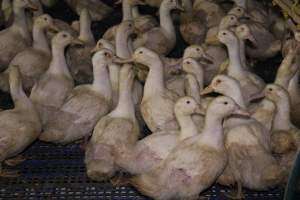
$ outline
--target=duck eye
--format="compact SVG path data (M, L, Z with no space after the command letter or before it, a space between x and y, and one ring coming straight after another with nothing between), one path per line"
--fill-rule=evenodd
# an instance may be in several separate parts
M226 34L227 36L226 32L221 33L225 36Z
M67 34L65 34L61 35L65 38L67 37Z
M232 20L234 20L234 17L229 18Z
M109 57L109 53L105 52L104 55L107 57Z
M139 51L139 54L143 54L143 51Z
M218 83L216 84L220 84L222 81L218 79L216 82Z
M271 88L269 88L269 91L272 92L274 90Z
M132 26L132 24L127 25L131 28Z
M186 101L187 104L190 104L190 101Z
M228 104L227 100L225 103L224 101L224 105L228 105Z
M196 48L196 51L200 51L200 48Z
M190 61L188 61L185 63L189 65L190 63Z
M241 9L240 8L236 10L238 10L240 13Z

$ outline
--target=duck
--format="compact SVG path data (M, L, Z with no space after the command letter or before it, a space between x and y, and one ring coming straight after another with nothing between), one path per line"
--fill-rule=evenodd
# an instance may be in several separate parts
M177 94L167 89L165 85L164 74L163 62L162 61L157 53L145 47L141 47L136 49L130 59L125 59L121 60L115 59L114 62L124 63L128 63L133 62L141 64L146 66L150 69L144 86L144 91L142 101L140 106L142 115L145 122L148 128L153 132L166 129L172 130L173 129L178 130L178 125L176 121L174 111L173 109L176 101L179 97Z
M73 11L79 15L81 14L82 9L88 9L89 12L93 21L100 21L109 15L113 10L113 9L101 1L93 0L88 0L84 1L80 0L66 0L66 2Z
M159 11L160 15L160 26L152 29L147 32L144 33L134 40L133 45L134 49L137 49L139 47L146 47L160 54L166 55L167 54L173 49L176 43L176 37L175 28L171 17L170 12L175 9L179 10L183 10L183 9L178 1L179 0L163 0L160 7Z
M205 121L205 126L202 132L194 136L188 138L179 143L157 167L148 172L135 176L130 179L130 184L143 194L152 198L159 200L184 199L198 199L200 193L212 185L223 171L227 163L227 155L224 143L225 137L223 131L222 122L224 118L233 114L247 115L246 111L242 110L231 98L222 96L215 99L211 102L206 112Z
M134 146L140 136L139 124L135 115L135 108L132 96L134 81L135 76L131 64L124 64L121 68L120 72L119 97L118 105L108 114L101 118L97 123L93 132L92 137L87 147L85 155L85 161L87 168L87 174L90 179L100 181L106 180L112 177L118 169L117 161L118 155L115 153L119 151L118 149L125 149Z
M40 114L43 125L45 125L47 121L49 116L50 116L57 111L57 109L61 107L64 101L72 90L74 86L74 82L67 65L65 57L65 49L68 45L72 44L81 43L77 39L73 37L67 32L61 30L52 40L52 58L49 67L45 73L41 75L34 85L32 89L30 94L30 98L33 102L38 110Z
M122 17L122 22L124 21L131 20L134 22L134 26L137 34L141 34L148 31L153 28L158 26L157 22L152 16L148 15L140 15L138 8L138 5L145 5L145 1L143 0L121 0L117 2L114 4L118 4L122 3L122 12L123 16ZM114 41L118 25L115 25L106 30L107 31L103 34L102 38L110 41Z
M179 29L184 41L188 44L190 45L194 44L198 44L199 45L203 43L205 39L207 31L207 27L205 17L206 17L204 12L199 11L195 11L193 8L193 4L191 0L184 0L186 1L182 1L183 8L185 9L185 12L180 15L180 25Z
M51 7L55 6L58 1L56 0L41 0L41 3L45 6L51 8Z
M298 149L300 145L300 131L297 127L292 124L290 116L291 103L289 95L287 90L285 90L282 86L275 84L268 84L265 89L265 97L275 103L277 109L273 123L272 127L272 131L271 142L272 152L276 154L281 167L285 173L285 178L284 176L283 182L287 182L289 171L290 171Z
M271 187L277 186L281 181L283 173L275 158L273 156L271 150L271 143L270 141L271 135L265 126L257 121L253 118L246 118L233 116L225 121L224 125L226 133L225 146L228 152L229 162L221 176L219 177L217 182L227 186L237 184L237 192L232 198L239 198L243 197L242 192L242 186L254 190L266 190ZM249 105L243 96L243 91L238 81L226 75L218 75L213 80L209 88L212 88L214 92L217 92L223 95L229 96L234 99L237 104L243 109L248 110Z
M112 98L112 90L107 67L112 61L114 53L107 49L103 49L94 54L92 59L93 67L94 79L92 84L84 84L76 86L68 95L61 106L56 113L52 114L44 127L44 130L40 137L40 140L60 144L68 144L83 139L87 139L91 134L95 126L99 119L107 114L111 110Z
M22 80L20 72L17 66L13 66L9 72L9 76L10 92L14 105L14 109L5 110L0 112L0 120L1 118L0 127L1 131L0 140L1 147L0 149L1 155L0 159L1 165L6 159L12 158L16 156L22 152L36 140L41 132L42 128L41 121L38 113L34 105L31 101L26 95L22 87ZM1 176L9 176L14 175L11 173L1 168Z
M122 149L120 148L117 153L118 155L117 163L123 171L129 172L131 174L141 174L145 173L158 166L179 143L187 138L192 137L198 134L198 130L192 119L192 114L203 114L203 110L193 97L187 96L178 99L175 104L174 110L180 129L175 131L166 129L158 132L157 133L153 133L139 141L135 145Z
M261 93L265 86L264 82L257 76L249 71L245 71L241 61L240 50L240 43L238 37L231 31L227 30L223 30L219 32L218 37L220 41L221 42L226 45L228 51L229 57L229 63L227 73L229 76L233 77L240 82L243 91L245 91L244 95L246 95L246 101L251 101L256 95Z
M30 91L34 84L43 73L48 69L51 59L51 50L49 46L48 41L46 37L45 32L48 28L56 31L57 29L54 25L52 17L48 14L44 14L36 18L34 23L33 30L33 42L32 46L27 48L19 53L14 57L10 63L8 68L1 74L1 82L0 86L2 91L7 92L9 91L8 77L9 71L12 66L18 66L22 76L23 84L23 89L26 91Z
M247 45L246 48L246 52L249 57L255 59L260 60L264 60L272 57L279 53L282 47L282 43L281 40L277 40L271 32L262 25L258 23L249 21L248 22L242 23L240 24L246 29L250 29L248 30L253 36L254 40L251 41L251 45Z
M13 0L13 11L14 17L13 24L4 30L0 31L0 40L1 40L0 44L1 48L0 53L0 71L4 71L8 66L11 61L15 55L24 50L31 45L32 41L28 26L27 26L26 22L25 9L28 8L33 10L37 9L36 5L32 4L30 0Z
M66 57L67 63L70 68L70 72L72 76L76 83L81 84L87 83L91 83L93 78L92 66L91 59L91 53L90 53L92 49L95 45L96 43L91 28L91 23L92 23L90 14L89 13L88 9L82 9L80 15L80 24L79 22L80 29L80 33L78 38L81 42L82 40L83 45L72 46L68 48L66 55Z

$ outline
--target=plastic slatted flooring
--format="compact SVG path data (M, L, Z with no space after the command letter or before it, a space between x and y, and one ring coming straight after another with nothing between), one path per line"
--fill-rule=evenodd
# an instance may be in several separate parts
M148 199L142 196L132 188L128 187L114 187L109 183L100 183L94 182L88 179L85 172L85 166L83 161L84 153L80 148L78 144L74 144L66 146L57 146L40 142L36 142L23 154L26 159L23 163L14 168L19 170L21 176L14 178L0 178L0 199L72 199L88 199L139 200L143 200ZM283 190L276 189L268 192L246 192L246 199L253 200L282 200ZM225 200L223 193L229 191L229 189L218 186L213 186L198 199Z

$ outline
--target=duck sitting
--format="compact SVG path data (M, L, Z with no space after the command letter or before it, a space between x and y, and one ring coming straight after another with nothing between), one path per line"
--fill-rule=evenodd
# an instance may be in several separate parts
M92 59L93 66L94 80L92 84L79 85L72 90L57 112L52 115L45 126L44 131L41 135L40 140L50 142L62 144L67 144L76 141L80 139L89 137L98 120L110 111L112 103L112 91L107 66L112 62L113 52L107 49L103 49L95 54Z
M46 30L49 29L57 30L53 23L52 18L47 13L36 18L34 23L33 30L33 45L18 53L12 60L9 65L8 69L1 74L1 85L0 83L1 90L6 92L9 91L8 77L9 71L12 66L18 66L23 80L23 87L25 91L30 91L33 86L34 82L36 82L41 75L48 69L50 63L51 57L51 52L45 33Z
M265 92L266 98L267 98L275 103L277 108L272 128L271 146L274 153L278 155L278 159L282 168L284 169L285 175L283 182L286 182L298 149L299 149L300 145L300 130L294 126L291 122L290 115L290 98L288 92L282 87L275 84L271 84L266 87Z
M31 45L32 41L30 34L29 29L26 23L25 8L33 9L33 10L37 8L36 5L32 4L30 0L13 0L13 7L14 19L13 24L9 27L5 29L0 32L0 72L6 69L11 61L15 56L18 53L26 48Z
M34 106L30 100L23 91L22 86L21 75L17 67L11 67L9 74L10 93L13 100L15 106L13 109L7 110L0 112L0 127L1 131L0 140L0 162L2 163L5 159L13 157L19 154L33 142L37 139L41 131L41 122L37 111ZM7 173L1 169L0 174L2 176L9 176L13 174Z
M124 170L132 174L138 174L145 173L158 166L161 161L165 159L172 150L178 144L185 139L196 135L198 134L198 130L192 119L192 114L203 114L203 111L196 101L191 97L185 97L178 99L174 107L174 111L181 130L176 131L172 130L165 130L154 133L139 141L133 147L121 149L118 155L117 164Z
M148 67L149 71L144 87L144 91L143 98L141 104L141 110L143 118L146 124L151 131L154 132L167 129L171 130L173 129L178 130L178 125L176 121L173 108L176 101L179 97L177 94L167 89L165 85L163 64L158 54L151 50L144 47L139 47L141 48L136 49L134 53L130 59L120 60L114 60L117 62L126 63L130 62L134 62L142 64Z
M143 194L158 200L185 199L198 199L198 194L212 185L225 168L227 161L227 157L224 142L223 128L222 125L223 119L232 114L236 114L247 115L247 113L243 110L229 97L218 97L210 103L206 113L205 122L205 126L202 132L179 143L170 153L165 160L160 163L158 167L146 173L137 176L131 179L130 182L135 188Z
M91 15L93 21L99 21L106 17L107 16L113 11L112 8L100 1L90 0L84 0L86 1L78 0L66 0L66 2L74 12L76 12L79 16L83 9L88 9L88 10Z
M92 82L92 74L93 76L91 58L90 52L91 50L95 45L95 41L91 28L91 17L88 10L86 9L82 9L80 15L80 33L78 38L81 42L82 40L83 45L72 46L67 50L66 57L68 65L70 68L70 72L74 80L79 84L88 83Z
M127 149L134 145L137 141L140 135L139 126L135 114L135 109L132 97L132 92L134 80L134 73L130 64L126 64L122 66L120 72L119 95L118 104L115 109L105 116L101 118L95 127L92 137L87 147L85 157L85 161L87 168L87 173L90 178L98 181L105 180L112 177L114 175L118 168L116 164L117 155L114 153L120 151L117 149Z
M71 36L68 32L62 31L57 34L52 40L52 59L49 67L46 72L42 75L34 85L30 94L30 98L33 102L37 108L40 114L43 124L45 124L49 116L51 116L63 103L68 94L70 93L74 86L74 82L70 73L66 62L64 53L67 46L73 43L74 44L81 42Z
M161 4L159 12L160 12L160 26L152 29L147 32L146 32L141 35L135 40L133 44L134 48L135 49L143 46L160 54L166 55L167 54L173 49L176 43L176 35L175 28L172 21L171 15L170 11L174 9L183 10L178 1L179 0L163 0Z
M228 30L223 30L219 32L218 37L220 41L221 42L226 45L226 46L228 50L229 58L229 63L227 73L229 76L233 77L240 82L243 91L245 91L244 94L247 102L250 102L256 95L261 93L265 86L264 82L258 77L254 74L248 71L245 71L245 66L244 68L241 60L240 49L240 42L237 36L232 32Z

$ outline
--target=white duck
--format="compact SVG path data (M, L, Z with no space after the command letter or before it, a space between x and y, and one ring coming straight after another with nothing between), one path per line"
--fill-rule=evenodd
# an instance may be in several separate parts
M25 9L28 8L32 9L36 9L36 5L32 4L30 0L14 0L13 3L13 7L14 19L13 24L9 27L5 29L0 32L0 69L1 71L5 70L8 66L10 62L14 57L16 54L23 50L30 45L31 45L32 41L28 26L27 26L25 13Z
M118 154L117 164L124 170L132 174L138 174L145 173L158 166L160 162L164 160L172 150L174 148L183 140L198 134L198 130L192 119L192 114L200 113L202 114L203 112L196 101L191 97L185 97L178 99L174 107L174 111L181 130L176 131L172 130L168 130L158 131L157 133L153 133L145 138L137 142L137 144L132 147L126 147L122 149L120 147Z
M176 146L163 162L156 168L146 173L137 176L131 179L130 183L143 194L158 200L185 199L198 199L200 193L212 185L224 169L227 163L227 156L224 143L224 137L222 123L225 118L232 114L246 114L230 97L219 97L212 101L208 108L205 120L205 126L202 132L181 142L180 144Z
M103 49L96 53L92 58L94 79L92 84L79 85L72 90L57 112L52 115L45 126L44 131L41 135L40 139L44 141L62 144L70 143L84 138L88 138L99 119L105 115L110 111L112 102L112 92L108 69L107 68L112 61L113 56L113 52L107 49Z
M160 26L152 29L147 32L144 33L140 36L134 41L133 45L135 49L143 46L156 52L160 54L164 54L165 55L169 53L174 47L176 43L176 34L174 25L172 21L171 14L172 9L177 9L181 10L183 9L180 5L178 1L179 0L163 0L160 7L159 11L160 15Z
M254 97L258 94L263 90L265 85L264 85L262 81L256 81L260 79L258 78L252 78L257 76L248 71L245 71L241 61L239 40L236 35L232 32L228 30L223 30L219 32L218 37L220 41L221 42L226 45L227 49L228 49L229 59L229 64L227 74L232 77L233 77L240 82L242 89L243 90L245 95L246 101L251 101L253 97Z
M17 67L11 67L9 74L10 92L12 98L14 102L14 108L0 112L0 128L1 132L0 137L0 166L5 159L13 157L19 154L33 142L37 139L41 131L41 122L37 111L31 101L26 95L23 90L22 86L21 75ZM3 172L0 167L2 176L11 175L8 173Z
M149 72L144 86L144 93L143 98L141 104L141 109L142 115L149 129L153 132L160 130L168 129L170 130L174 129L178 129L178 125L175 119L173 108L176 101L179 97L174 93L167 89L165 85L163 64L158 54L144 47L139 47L141 48L136 49L134 53L130 59L124 60L120 62L134 62L145 65L149 68Z
M48 41L44 32L48 29L57 30L53 23L53 19L49 15L45 14L36 18L34 23L33 30L33 45L18 53L12 60L9 65L8 69L1 74L1 82L0 86L2 91L9 91L8 76L9 71L12 66L18 66L22 77L23 83L23 87L25 91L30 91L33 85L44 72L48 69L51 59L51 50L49 46Z
M87 173L89 177L94 180L105 180L112 177L118 169L117 162L117 156L118 149L124 149L131 148L137 141L140 135L139 126L135 114L135 109L132 94L134 79L134 73L130 64L126 64L122 66L120 72L119 95L119 101L117 107L107 115L100 119L95 128L91 139L87 147L85 158L85 162L87 166Z
M77 39L74 39L69 33L62 31L55 36L52 40L52 59L50 65L48 69L38 80L34 85L30 94L30 98L33 102L37 108L40 114L43 124L45 124L49 116L51 116L63 103L65 99L74 87L74 82L68 68L65 57L65 48L72 43L78 43Z

